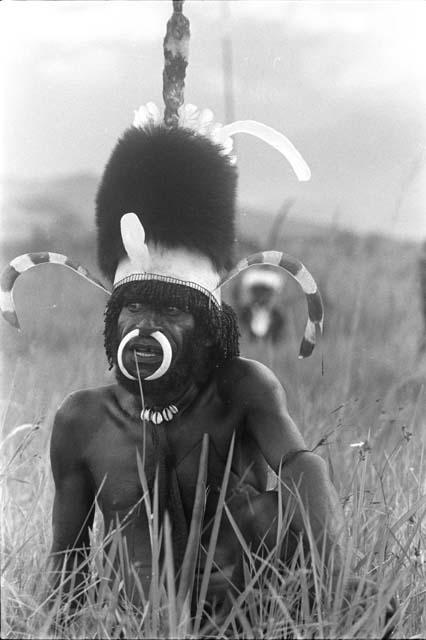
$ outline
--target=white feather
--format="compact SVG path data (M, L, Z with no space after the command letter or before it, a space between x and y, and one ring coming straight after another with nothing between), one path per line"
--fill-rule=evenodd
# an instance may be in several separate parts
M285 135L262 123L251 120L245 120L243 121L237 121L224 126L220 131L220 135L221 141L224 141L230 136L240 133L244 133L252 135L262 140L280 152L288 161L292 167L299 181L309 181L311 174L309 167L299 152Z
M131 262L137 267L138 271L144 272L148 270L150 262L149 250L145 242L145 232L142 224L138 217L135 213L127 213L121 217L121 234L124 247Z

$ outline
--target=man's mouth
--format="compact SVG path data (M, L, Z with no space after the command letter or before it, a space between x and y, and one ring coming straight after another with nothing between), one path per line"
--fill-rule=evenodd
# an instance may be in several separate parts
M142 349L144 350L137 349L133 349L134 353L138 359L149 359L149 360L161 358L161 354L156 351L149 349Z
M129 346L129 348L132 353L133 359L136 355L137 360L141 362L145 362L154 363L161 362L163 358L163 353L161 347L156 341L155 343L151 343L135 344Z

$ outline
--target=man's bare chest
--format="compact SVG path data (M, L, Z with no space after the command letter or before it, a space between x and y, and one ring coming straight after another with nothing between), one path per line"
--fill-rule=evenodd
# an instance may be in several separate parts
M157 425L115 413L106 412L100 418L102 422L87 447L87 466L102 509L107 512L130 508L142 499L144 484L152 489L157 472L169 478L173 472L176 476L184 502L190 503L195 492L203 434L207 433L209 437L208 483L217 484L222 477L233 432L241 427L241 412L235 407L227 406L217 398L213 397L206 403L192 407L165 425Z

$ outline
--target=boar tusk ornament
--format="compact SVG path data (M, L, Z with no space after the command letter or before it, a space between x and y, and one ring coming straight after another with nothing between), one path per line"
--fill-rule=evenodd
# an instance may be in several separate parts
M172 349L169 341L163 333L159 331L155 331L149 335L161 345L163 356L161 364L153 373L143 379L150 381L158 379L166 373L170 367L172 359ZM121 371L126 378L136 381L138 379L129 373L123 362L123 352L128 343L133 339L140 336L140 329L134 329L125 335L119 345L117 352L117 363Z

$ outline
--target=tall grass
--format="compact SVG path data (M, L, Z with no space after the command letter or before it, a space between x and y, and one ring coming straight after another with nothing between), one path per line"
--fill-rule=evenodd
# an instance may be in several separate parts
M20 282L16 297L23 329L21 336L2 325L3 363L1 478L2 490L2 637L17 638L219 637L326 638L383 637L385 609L391 595L399 601L399 612L393 623L396 637L422 638L426 629L425 530L425 412L422 391L402 406L391 404L391 388L417 372L413 365L421 329L415 247L338 233L327 238L289 237L286 250L300 257L325 287L329 305L325 334L312 358L302 363L296 357L305 318L304 300L289 285L287 296L294 299L288 314L288 334L279 349L243 342L242 352L271 366L285 385L291 412L310 447L325 458L341 500L351 541L336 593L323 570L321 559L312 547L312 570L308 571L304 548L300 548L299 563L290 571L278 563L278 547L265 557L245 551L246 588L227 612L215 617L204 606L205 587L192 572L191 557L183 587L175 581L169 523L158 523L154 536L158 561L149 595L139 588L141 605L137 610L121 598L125 589L126 551L120 527L109 534L107 549L99 511L95 519L84 607L63 624L65 612L59 593L51 593L45 564L51 541L51 511L53 492L48 453L52 417L63 397L75 388L103 384L110 380L102 345L102 312L105 299L67 272L48 276L47 280L32 272ZM360 579L351 589L343 587L352 573ZM121 560L122 572L113 571L115 556ZM280 513L284 532L288 512ZM190 608L190 593L196 589L196 595ZM146 508L155 509L155 505L145 500ZM333 255L333 270L328 269Z

